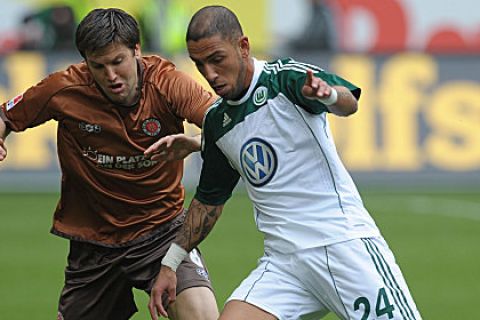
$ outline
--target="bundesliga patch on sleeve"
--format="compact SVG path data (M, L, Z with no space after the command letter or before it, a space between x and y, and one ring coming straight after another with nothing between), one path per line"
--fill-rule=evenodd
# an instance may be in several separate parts
M15 97L7 102L6 107L6 111L9 111L11 109L20 102L23 98L23 94L20 94Z

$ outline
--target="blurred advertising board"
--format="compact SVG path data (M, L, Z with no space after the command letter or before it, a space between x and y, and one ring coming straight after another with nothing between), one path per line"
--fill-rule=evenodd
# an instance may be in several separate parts
M418 51L434 53L480 53L480 21L478 17L478 0L439 1L435 0L263 0L220 0L213 3L230 7L238 16L255 50L262 52L273 48L276 52L285 48L297 48L304 47L327 49L342 52L371 53L393 53L399 51ZM72 37L75 26L92 8L119 7L133 14L139 21L142 31L144 48L165 53L185 52L184 36L190 16L202 6L214 4L208 0L68 0L18 0L14 1L3 1L0 13L0 54L26 48L54 49L67 46L68 41L54 41L60 35L66 40Z
M340 75L362 88L359 112L348 118L330 117L333 134L337 142L337 148L348 169L362 181L394 183L400 182L417 184L456 183L480 186L480 77L480 59L472 56L433 55L415 52L404 52L393 54L377 55L355 54L299 54L295 59L315 64ZM0 190L20 189L33 190L57 189L59 184L58 162L56 155L56 123L52 121L41 126L19 134L12 133L7 139L8 159L0 164ZM0 58L0 101L7 101L39 81L48 74L80 60L76 54L43 54L36 52L18 52ZM185 181L187 187L195 186L202 160L196 155L187 159ZM174 60L179 68L200 80L200 76L186 56ZM199 129L188 126L186 132L192 134ZM260 57L269 60L274 58Z
M324 44L330 48L345 52L390 53L400 51L423 51L433 53L480 53L480 21L478 17L478 1L474 0L441 1L433 0L377 0L270 0L270 28L275 37L278 46L288 45L291 40L298 39L316 40L317 45ZM306 44L312 47L315 43Z

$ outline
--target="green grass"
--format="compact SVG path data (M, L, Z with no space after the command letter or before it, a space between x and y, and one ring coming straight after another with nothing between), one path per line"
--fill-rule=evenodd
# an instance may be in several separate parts
M426 193L421 191L408 193L389 193L366 190L363 194L365 204L374 217L383 234L396 256L424 319L476 319L478 312L476 304L480 291L480 193ZM54 194L0 194L1 221L0 228L0 318L12 320L21 319L55 319L58 298L62 285L68 242L49 234L52 215L58 195ZM212 233L200 247L207 260L211 277L216 291L220 307L230 293L255 265L262 252L262 237L254 228L251 205L244 194L237 193L228 203L220 220ZM135 320L148 319L147 298L143 292L136 292L137 302L140 312L134 316ZM326 319L337 319L333 315Z

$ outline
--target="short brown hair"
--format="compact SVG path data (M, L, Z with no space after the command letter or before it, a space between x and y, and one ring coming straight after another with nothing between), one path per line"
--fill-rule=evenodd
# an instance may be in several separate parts
M136 45L140 43L140 33L137 21L131 15L120 9L114 8L107 9L93 9L80 23L76 32L76 46L81 55L85 58L85 51L95 51L103 48L112 43L121 43L134 50Z

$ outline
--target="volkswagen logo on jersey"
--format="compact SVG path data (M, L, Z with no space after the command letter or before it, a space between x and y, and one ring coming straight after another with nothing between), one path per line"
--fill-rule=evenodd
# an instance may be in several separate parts
M277 166L277 157L275 152L271 145L265 141L259 138L252 138L243 145L240 152L240 161L242 169L249 183L257 187L267 184L274 176Z

